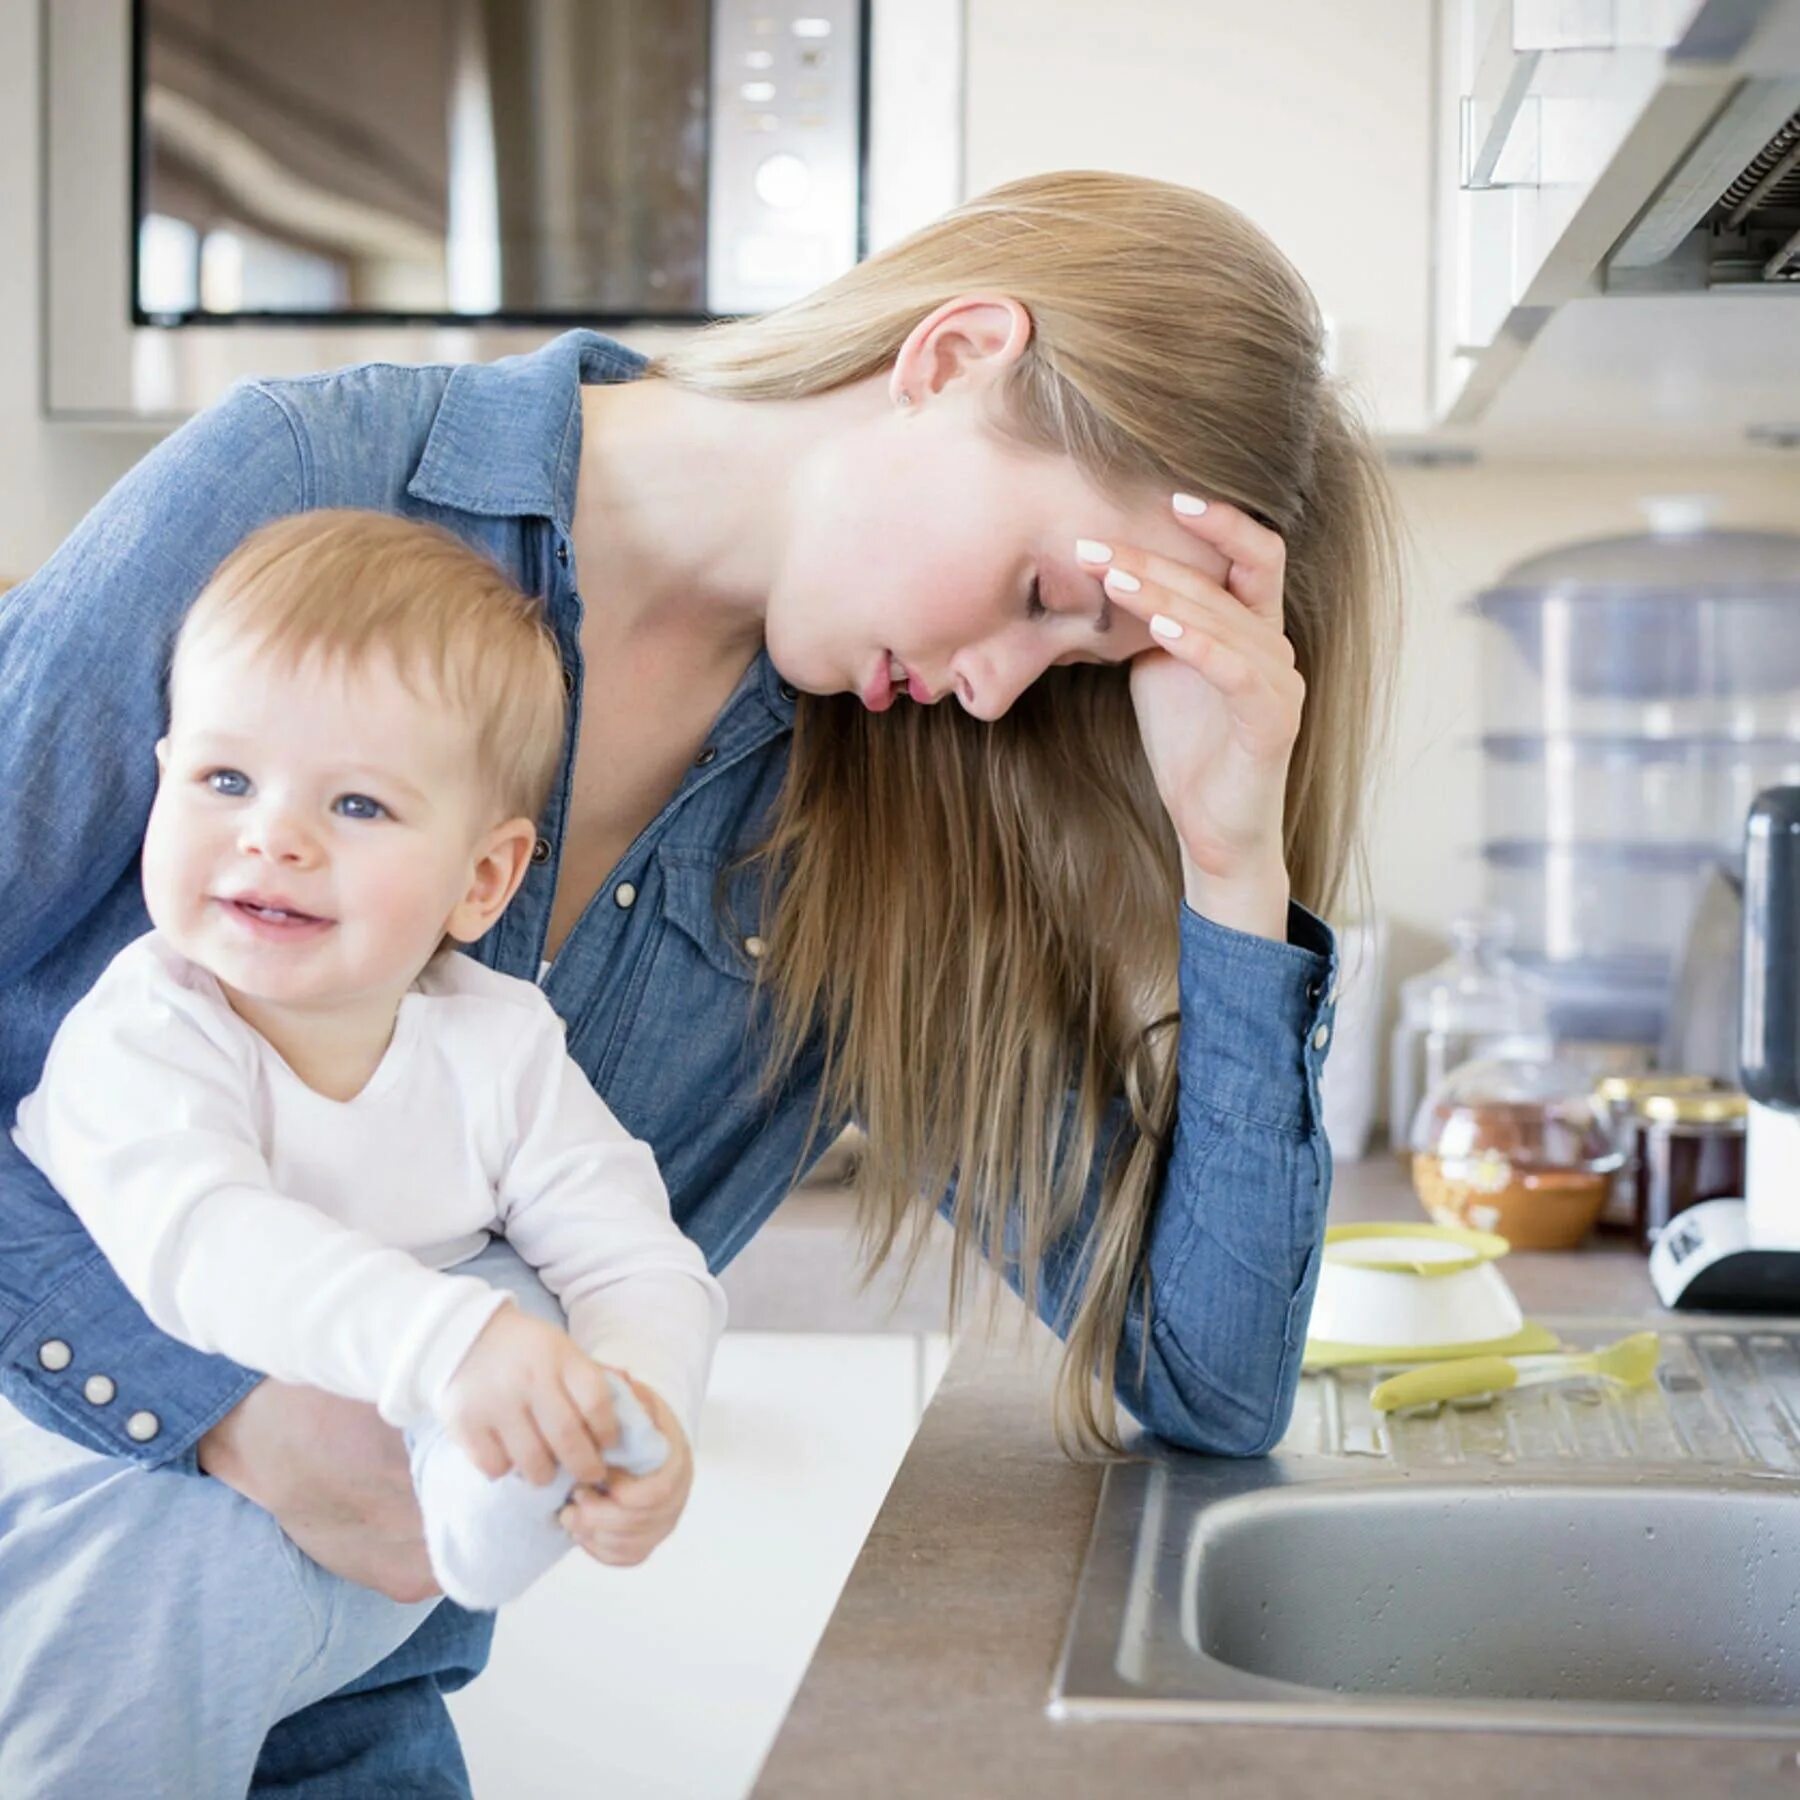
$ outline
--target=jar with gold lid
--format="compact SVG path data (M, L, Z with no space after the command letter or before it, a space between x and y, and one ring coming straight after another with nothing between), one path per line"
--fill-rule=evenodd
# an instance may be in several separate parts
M1634 1104L1629 1162L1634 1168L1643 1248L1647 1251L1674 1216L1706 1200L1744 1196L1748 1099L1741 1091L1720 1089L1712 1092L1646 1095Z
M1654 1096L1703 1094L1719 1091L1722 1084L1710 1075L1660 1071L1609 1074L1596 1083L1595 1094L1607 1111L1614 1138L1624 1158L1614 1175L1607 1201L1595 1228L1603 1236L1629 1239L1638 1245L1646 1242L1636 1160L1635 1109L1640 1102Z

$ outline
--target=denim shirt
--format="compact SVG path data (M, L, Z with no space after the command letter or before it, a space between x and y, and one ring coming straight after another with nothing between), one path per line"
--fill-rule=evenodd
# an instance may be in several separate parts
M563 655L571 711L561 773L522 889L472 955L526 979L537 976L561 856L582 693L581 616L608 596L581 592L570 539L581 437L580 384L635 378L644 359L594 332L570 331L536 352L485 365L365 365L300 379L244 383L160 445L103 499L41 571L0 602L0 882L0 1115L9 1123L62 1016L124 944L147 928L137 858L155 787L154 743L165 727L164 668L180 618L213 569L247 533L271 518L314 507L368 507L440 523L485 552L542 603ZM1332 933L1294 903L1284 944L1217 925L1180 905L1179 1115L1148 1240L1154 1302L1141 1383L1142 1314L1132 1313L1119 1362L1119 1399L1150 1429L1190 1449L1237 1456L1266 1452L1289 1420L1314 1287L1331 1171L1317 1091L1336 995ZM678 1222L719 1270L770 1215L796 1180L820 1068L809 1052L774 1096L758 1092L763 1037L746 941L758 930L747 876L714 903L721 866L757 839L784 775L796 696L762 652L746 672L674 794L626 852L567 937L544 988L567 1025L569 1050L626 1126L654 1147ZM60 1199L0 1133L0 1391L25 1414L69 1438L142 1464L195 1470L194 1445L259 1379L226 1359L194 1352L155 1330ZM1047 1259L1040 1306L1053 1323L1077 1280L1085 1221Z

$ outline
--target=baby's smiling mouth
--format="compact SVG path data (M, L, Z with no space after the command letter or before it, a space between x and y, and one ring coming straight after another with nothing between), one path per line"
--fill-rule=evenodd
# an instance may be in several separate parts
M278 898L249 894L234 896L219 896L221 903L239 913L267 924L292 926L327 925L331 920L305 912Z

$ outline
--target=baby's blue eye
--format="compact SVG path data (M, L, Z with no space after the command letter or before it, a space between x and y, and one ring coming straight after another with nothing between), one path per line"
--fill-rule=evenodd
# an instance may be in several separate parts
M248 793L250 783L242 772L232 769L217 769L209 772L203 777L204 784L217 794L228 797L241 797Z
M388 815L388 811L383 804L367 795L353 793L340 796L335 805L341 816L358 820L374 820Z

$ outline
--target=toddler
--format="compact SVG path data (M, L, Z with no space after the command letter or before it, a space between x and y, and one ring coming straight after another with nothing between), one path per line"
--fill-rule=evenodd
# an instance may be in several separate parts
M492 1608L524 1591L571 1543L555 1518L575 1482L666 1467L671 1490L653 1531L666 1536L685 1497L685 1461L725 1303L698 1250L676 1230L651 1152L622 1128L567 1053L560 1021L539 989L454 951L491 929L522 881L561 756L565 706L560 657L535 605L479 554L441 529L371 512L310 511L262 528L227 559L188 612L172 653L169 724L141 866L151 931L125 948L64 1020L13 1131L161 1330L274 1377L367 1401L407 1433L431 1565L444 1592L467 1607ZM562 1303L567 1332L531 1316L486 1281L454 1272L501 1232Z

